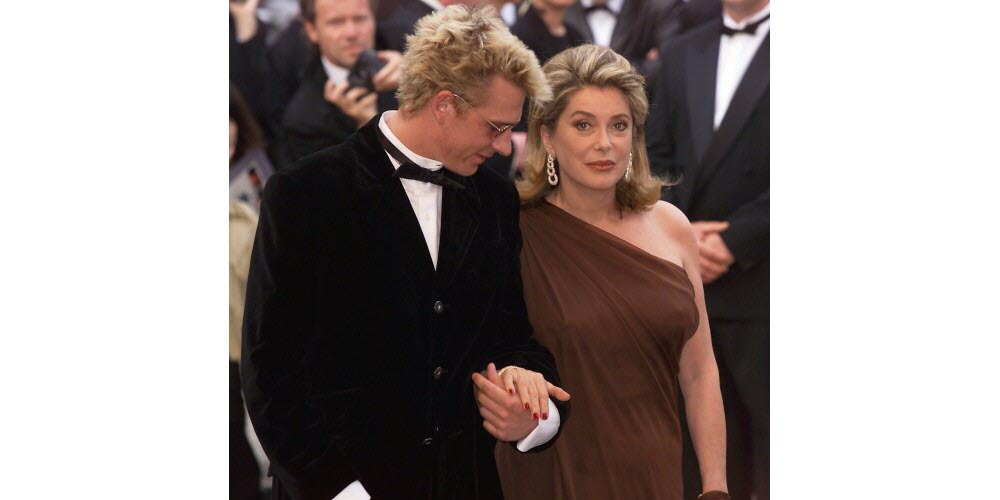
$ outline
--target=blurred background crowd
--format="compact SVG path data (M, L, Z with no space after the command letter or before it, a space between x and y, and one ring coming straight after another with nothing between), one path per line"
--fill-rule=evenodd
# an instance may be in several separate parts
M712 139L686 136L664 128L676 112L662 93L677 86L663 80L672 50L678 38L709 23L723 26L723 0L444 0L242 0L229 3L230 179L230 498L263 498L268 490L267 464L245 416L240 393L238 365L245 282L262 190L269 176L308 154L336 145L383 110L396 109L395 95L405 40L420 17L455 3L477 6L491 5L515 35L533 50L542 64L561 50L584 43L607 46L629 59L645 78L652 111L647 136L654 173L670 177L681 173L668 157L682 154L686 146L676 141L690 141L703 157ZM726 373L721 373L728 419L741 420L750 437L730 436L730 485L733 498L739 498L744 487L748 498L766 499L767 452L760 443L760 416L733 414L738 408L727 390ZM494 155L483 166L515 179L524 157L526 108L521 124L512 132L513 154L508 157ZM754 267L767 280L767 245L749 241L754 250L733 249L737 266ZM748 211L764 202L763 238L767 239L767 171L754 181L763 185L764 194L745 204ZM744 56L728 95L730 99L751 59ZM751 305L755 311L766 310L767 283L755 289L764 302ZM766 395L767 358L762 359L753 370L764 373L764 386L753 389ZM709 309L726 310L726 305L712 305L711 283L719 276L706 276ZM708 134L726 132L722 115L717 113ZM687 204L685 211L694 222L697 200L665 200ZM713 319L712 332L724 334L727 325ZM726 59L719 57L719 79L726 73ZM724 353L717 352L721 372L727 370ZM725 220L726 213L705 216L706 220ZM767 335L767 319L757 325ZM722 212L736 212L742 207L730 207ZM763 141L767 142L765 114ZM757 41L749 56L761 46Z

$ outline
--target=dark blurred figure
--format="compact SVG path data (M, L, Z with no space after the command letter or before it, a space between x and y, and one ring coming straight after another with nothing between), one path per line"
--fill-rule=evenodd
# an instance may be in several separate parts
M565 23L581 33L587 42L610 48L627 58L647 79L655 74L656 66L657 50L664 42L672 25L669 21L681 4L681 0L581 0L567 11Z
M265 141L261 130L236 86L230 83L229 127L230 163L229 171L230 199L246 203L256 210L259 206L264 186L268 178L275 172L264 150Z
M583 34L576 26L566 23L566 15L570 8L577 3L577 0L534 0L511 28L511 32L524 42L537 56L540 64L543 64L556 54L564 50L587 42L587 38ZM522 123L528 117L522 116Z
M705 24L682 36L664 52L656 93L658 105L653 108L647 127L650 157L656 173L682 178L680 185L664 192L664 198L682 209L691 221L698 237L701 269L726 413L728 480L732 499L769 499L769 0L722 0L724 12L717 21ZM686 435L685 474L686 498L694 499L699 490L697 463Z
M230 376L229 393L229 482L230 498L242 500L261 500L260 481L261 473L247 438L245 413L241 390L239 368L243 312L250 255L258 218L257 207L251 205L251 200L242 201L234 198L231 174L229 213L229 369ZM229 159L231 171L235 160L246 158L254 152L261 154L262 134L237 89L230 83ZM259 208L259 190L256 194ZM263 189L263 180L258 188Z
M363 54L374 49L375 19L369 0L302 0L300 5L304 31L310 42L319 49L305 69L304 78L286 106L282 121L292 159L297 160L309 154L340 143L387 105L385 101L380 105L378 92L390 93L398 87L400 52L380 51L372 57L383 67L374 72L371 82L374 90L348 83L348 76L359 61L367 61Z
M259 19L258 10L261 0L231 0L229 4L230 9L229 26L229 73L230 83L240 91L260 128L268 146L266 151L271 163L280 167L290 163L280 123L281 110L288 97L283 98L280 86L269 60L266 40L273 35L272 30Z
M250 255L258 218L256 211L247 204L234 200L229 200L229 284L230 288L229 309L229 363L230 383L229 434L229 487L231 499L248 500L258 500L262 498L260 487L261 471L251 449L246 432L247 423L242 396L239 370L242 320Z

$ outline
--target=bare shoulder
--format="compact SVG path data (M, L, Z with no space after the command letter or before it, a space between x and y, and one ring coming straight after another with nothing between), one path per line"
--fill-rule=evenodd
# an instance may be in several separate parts
M651 211L660 226L671 233L678 235L691 232L691 225L685 214L675 206L666 201L660 200L654 204Z
M660 200L653 206L651 211L653 216L656 220L658 226L664 230L666 236L670 239L677 242L685 251L693 250L697 251L697 246L691 224L688 218L680 209L666 201Z

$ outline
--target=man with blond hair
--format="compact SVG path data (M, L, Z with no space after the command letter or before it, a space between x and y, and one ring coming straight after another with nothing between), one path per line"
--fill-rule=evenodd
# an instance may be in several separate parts
M492 450L499 439L525 453L548 447L559 431L569 397L560 387L552 354L534 340L524 304L519 262L518 198L512 183L480 165L489 155L510 153L509 128L519 121L525 95L544 100L550 94L535 56L511 34L491 10L453 6L420 20L404 56L398 96L401 109L376 116L343 143L310 156L270 179L264 194L248 280L242 363L244 392L252 423L271 462L275 498L333 499L502 499Z

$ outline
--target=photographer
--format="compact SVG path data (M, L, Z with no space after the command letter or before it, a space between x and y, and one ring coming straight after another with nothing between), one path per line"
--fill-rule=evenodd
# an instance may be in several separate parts
M348 136L374 116L398 86L401 54L395 51L373 51L375 28L375 19L369 0L301 0L301 13L305 33L310 41L319 48L317 56L308 67L304 79L284 111L283 124L293 160L340 143Z

